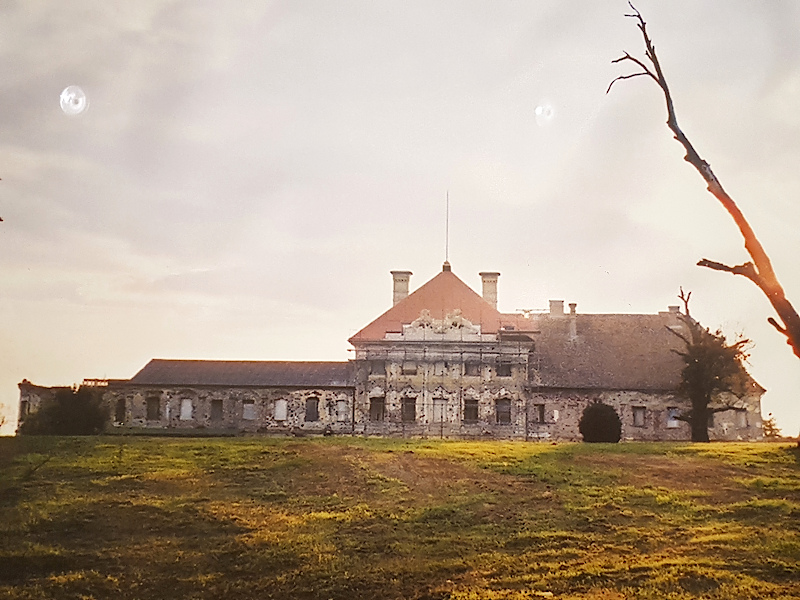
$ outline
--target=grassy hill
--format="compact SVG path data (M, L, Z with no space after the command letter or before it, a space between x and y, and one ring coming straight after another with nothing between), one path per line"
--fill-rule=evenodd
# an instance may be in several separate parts
M800 454L790 444L646 444L592 445L339 438L309 439L46 438L0 438L0 598L134 599L175 598L388 599L655 598L800 598Z

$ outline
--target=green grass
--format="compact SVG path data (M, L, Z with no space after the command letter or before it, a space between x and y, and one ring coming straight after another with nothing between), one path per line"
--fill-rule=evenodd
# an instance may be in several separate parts
M603 445L339 438L311 439L241 438L205 439L0 437L0 597L13 599L296 598L320 599L403 598L469 600L473 599L572 598L713 599L800 598L800 454L788 444L719 444L639 443Z

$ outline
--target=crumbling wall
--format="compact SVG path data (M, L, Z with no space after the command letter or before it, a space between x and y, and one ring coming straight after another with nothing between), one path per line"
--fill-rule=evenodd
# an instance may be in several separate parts
M352 391L336 389L314 389L222 387L140 387L121 385L107 388L104 398L113 413L124 402L124 420L116 420L117 427L196 429L228 431L289 433L295 431L346 433L352 432ZM316 404L315 420L306 420L313 412L307 414L308 401Z

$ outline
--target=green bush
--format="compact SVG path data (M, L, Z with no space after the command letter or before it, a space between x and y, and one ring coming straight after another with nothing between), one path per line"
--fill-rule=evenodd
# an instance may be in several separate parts
M582 435L585 442L605 442L616 443L620 441L621 435L621 422L616 412L611 406L598 402L594 402L585 409L579 423L579 430Z
M87 387L82 387L76 390L66 388L58 390L53 398L44 400L38 410L28 415L19 427L19 433L23 435L94 435L102 432L109 418L109 412L107 407L102 401L101 394L95 389Z

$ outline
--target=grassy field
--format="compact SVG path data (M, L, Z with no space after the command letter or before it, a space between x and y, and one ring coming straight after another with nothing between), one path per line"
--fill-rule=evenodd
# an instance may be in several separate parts
M304 439L46 438L0 438L0 598L76 598L375 599L668 598L800 598L800 454L790 444L648 444L591 445L338 438Z

